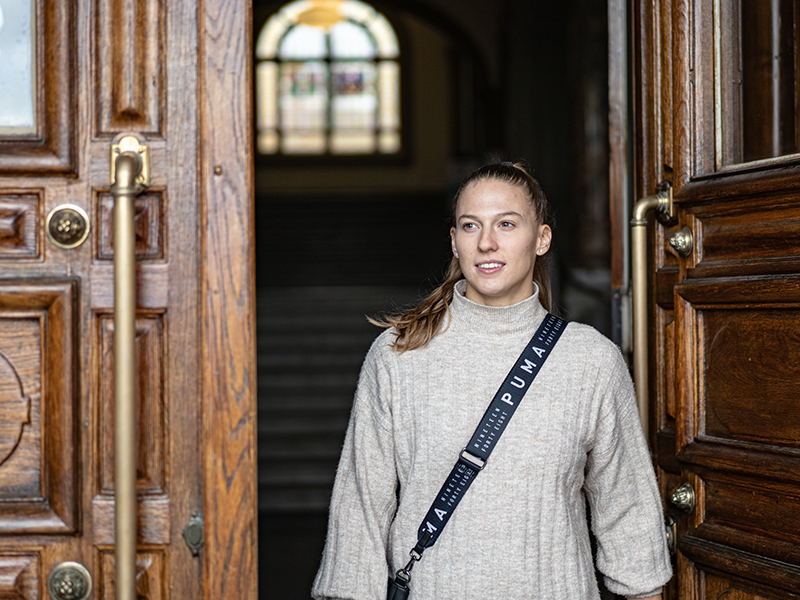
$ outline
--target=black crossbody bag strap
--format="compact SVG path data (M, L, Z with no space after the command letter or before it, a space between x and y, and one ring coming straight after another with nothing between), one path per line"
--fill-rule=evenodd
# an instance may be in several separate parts
M419 527L417 544L410 552L411 559L405 568L399 570L394 578L389 578L388 600L405 600L409 593L410 572L415 562L421 559L423 551L434 544L477 474L482 470L491 453L521 401L566 327L566 321L548 313L544 320L500 386L468 444L461 452L456 463Z

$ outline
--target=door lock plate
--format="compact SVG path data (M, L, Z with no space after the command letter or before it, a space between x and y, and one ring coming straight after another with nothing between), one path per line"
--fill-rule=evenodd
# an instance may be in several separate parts
M82 564L75 562L62 562L53 568L48 578L48 590L51 597L55 600L85 600L90 595L92 588L92 578L88 571Z
M184 539L193 556L198 556L203 544L204 531L203 528L203 520L194 510L190 518L183 531Z
M665 526L668 549L671 554L675 555L677 551L677 524L675 520L672 516L667 515L665 518Z
M46 228L47 234L53 244L62 248L69 249L78 247L87 239L90 227L88 215L82 207L74 204L62 204L55 207L48 215L46 221Z

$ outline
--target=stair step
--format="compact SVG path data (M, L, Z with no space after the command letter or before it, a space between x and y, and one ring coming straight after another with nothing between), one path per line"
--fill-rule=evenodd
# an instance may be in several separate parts
M349 413L353 400L353 393L336 395L324 393L326 391L300 389L289 396L259 394L258 401L258 408L259 414L263 411L305 411L313 414L318 412L335 411L344 411Z
M316 488L304 488L282 490L259 488L258 497L258 505L260 513L301 512L308 512L327 511L329 507L331 494L331 486Z
M344 432L336 435L326 436L311 436L301 444L297 443L288 444L280 438L266 437L259 437L258 444L258 450L259 462L276 461L283 460L299 462L309 460L327 460L338 462L344 439Z
M265 419L264 423L258 426L258 436L285 436L292 435L301 438L315 435L331 433L343 433L347 426L349 416L343 412L340 417L316 419L296 418L281 418Z
M296 463L288 461L265 463L265 468L259 470L259 485L288 488L293 487L321 486L332 485L336 473L337 461L333 460L327 461L304 461Z
M342 447L361 366L367 351L382 330L368 322L365 315L379 315L417 298L416 290L399 288L332 288L310 287L259 290L257 298L258 402L258 477L260 510L326 510Z
M315 352L291 353L286 351L279 353L266 354L258 357L258 364L259 372L268 370L273 371L284 370L288 368L303 369L308 372L309 368L320 369L343 368L358 371L364 359L365 353L360 351L352 352L345 351L333 354L329 353Z

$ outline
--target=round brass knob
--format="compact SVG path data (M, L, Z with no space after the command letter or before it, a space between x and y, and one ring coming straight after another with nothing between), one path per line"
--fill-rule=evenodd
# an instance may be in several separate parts
M670 498L671 503L678 508L686 512L691 512L695 506L695 494L693 488L690 483L685 483L674 490Z
M80 245L87 239L89 231L89 222L87 213L80 206L72 204L64 204L56 207L49 213L46 223L46 228L48 236L55 245L64 248L74 248Z
M55 600L85 600L91 592L92 588L92 579L87 569L79 563L75 562L62 562L53 568L48 579L48 590L51 597Z
M693 248L693 239L692 230L685 226L669 238L669 244L681 257L686 258L690 256Z

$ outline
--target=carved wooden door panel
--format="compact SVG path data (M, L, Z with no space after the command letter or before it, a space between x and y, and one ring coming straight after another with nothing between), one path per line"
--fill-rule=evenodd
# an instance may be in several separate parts
M20 0L1 4L0 37L19 39L16 49L0 45L0 61L13 62L20 75L0 65L0 88L21 87L13 102L0 102L0 598L49 599L48 576L64 561L83 564L92 581L91 598L114 599L114 432L117 427L134 428L138 442L136 596L146 599L252 597L255 589L253 371L250 361L252 302L249 293L250 196L249 85L249 3L177 0ZM150 183L135 202L136 306L136 423L114 423L114 314L112 198L110 193L111 145L123 132L136 135L148 146ZM184 539L184 529L191 521L190 536L198 543L192 547Z
M636 135L636 195L654 194L657 184L668 179L673 185L675 217L669 225L651 224L650 367L651 439L667 512L677 523L676 575L667 590L668 598L695 599L737 598L742 600L797 598L800 593L800 201L800 3L794 1L726 0L637 0L634 4L634 92ZM681 510L669 498L683 484L691 485L695 499ZM693 236L693 246L680 256L668 242L680 230Z

